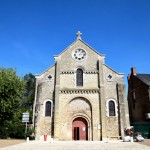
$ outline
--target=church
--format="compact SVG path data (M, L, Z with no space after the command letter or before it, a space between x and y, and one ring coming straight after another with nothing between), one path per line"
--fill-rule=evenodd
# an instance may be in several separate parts
M58 55L54 56L55 61L54 65L49 68L39 75L36 75L36 85L35 98L33 112L33 122L35 130L35 138L38 140L44 140L44 135L47 135L47 140L53 139L63 141L85 140L92 141L103 141L108 139L106 138L116 139L120 139L124 137L124 129L129 126L129 120L128 107L126 97L125 85L123 79L125 74L118 73L110 67L105 64L105 55L99 53L94 49L82 40L80 31L78 31L76 40Z

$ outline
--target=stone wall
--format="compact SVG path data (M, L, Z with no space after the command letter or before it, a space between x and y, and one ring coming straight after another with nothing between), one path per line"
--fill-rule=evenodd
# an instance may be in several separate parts
M83 94L79 93L81 94L60 94L60 103L59 105L61 106L59 111L61 112L60 115L60 133L61 133L59 137L63 140L72 140L72 121L77 117L83 117L87 120L89 128L89 130L88 132L90 133L88 139L90 140L94 139L95 140L100 140L100 132L97 128L97 125L100 124L99 109L99 95L98 93L92 94L94 93Z
M43 139L44 135L45 134L46 134L51 137L52 129L52 117L45 117L45 103L43 103L47 100L50 100L52 102L52 106L53 106L54 96L54 91L55 73L55 68L53 65L53 67L49 69L42 74L38 76L36 76L36 85L35 102L35 113L34 117L36 118L35 121L35 125L36 139L41 140L39 139ZM40 87L40 88L37 87L41 86ZM50 78L48 77L51 76ZM52 113L53 115L53 112Z
M80 40L77 40L59 55L55 57L55 65L51 68L46 71L42 74L36 77L36 92L35 101L38 108L35 114L37 115L36 120L36 134L39 139L45 134L52 135L53 126L54 124L54 138L61 140L72 140L72 123L75 118L79 117L83 117L87 121L88 125L88 140L103 140L108 137L117 137L121 134L121 130L124 126L120 126L119 97L124 103L125 96L125 92L122 87L118 97L118 93L117 84L123 84L123 74L119 74L104 64L104 55L100 55L94 50L86 44ZM86 50L87 56L84 61L75 61L72 57L72 53L76 48L81 48ZM45 109L44 104L45 100L50 100L54 106L54 114L50 117L45 117L44 114ZM76 72L77 68L83 68L83 86L81 87L76 86ZM116 115L111 117L108 114L108 102L111 98L115 103ZM122 115L126 121L125 115L126 115L125 105L123 105L122 110L123 114ZM37 87L40 85L40 88Z

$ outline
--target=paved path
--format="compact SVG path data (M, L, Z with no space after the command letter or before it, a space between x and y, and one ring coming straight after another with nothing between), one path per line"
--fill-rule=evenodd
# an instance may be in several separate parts
M0 139L0 148L9 146L18 144L26 142L25 140L21 140L13 139L14 140L10 139Z
M48 142L32 141L27 142L29 143L25 142L27 143L18 144L16 145L3 148L0 148L0 150L150 150L150 147L145 145L140 144L135 142L131 143L132 142L109 142L109 143L97 141L62 141L53 142L53 143Z

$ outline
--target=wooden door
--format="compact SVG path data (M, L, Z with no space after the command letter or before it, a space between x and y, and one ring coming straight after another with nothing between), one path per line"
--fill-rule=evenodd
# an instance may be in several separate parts
M83 118L79 117L75 119L74 119L72 123L72 140L88 140L88 134L87 121Z

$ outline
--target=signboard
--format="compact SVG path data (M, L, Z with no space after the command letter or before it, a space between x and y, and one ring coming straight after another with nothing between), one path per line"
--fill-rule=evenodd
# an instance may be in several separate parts
M29 122L29 112L24 112L26 113L21 113L23 114L22 117L22 122Z
M29 118L29 114L23 114L23 118Z
M23 114L23 117L29 117L29 112L26 112L21 114Z
M101 124L98 124L97 127L98 130L102 129L101 128Z
M22 118L22 122L29 122L29 118Z
M26 123L25 132L25 137L26 139L27 128L27 124L29 121L29 112L25 112L23 113L22 114L22 122Z

